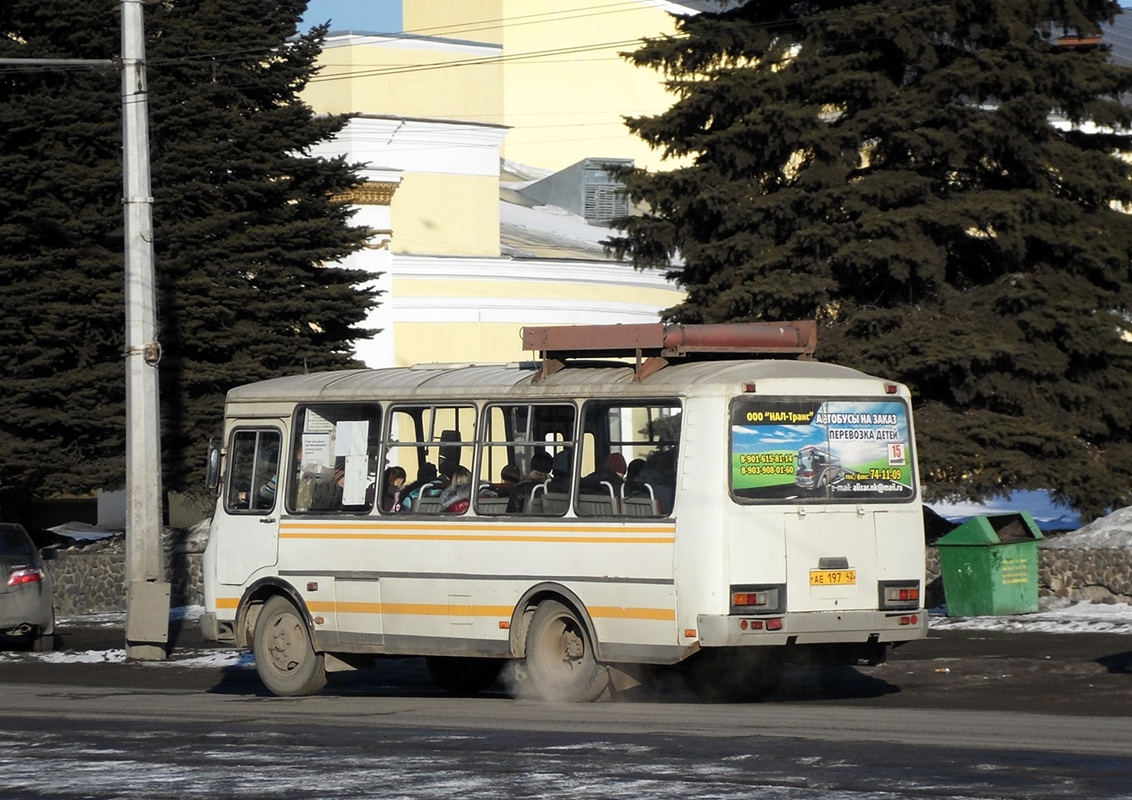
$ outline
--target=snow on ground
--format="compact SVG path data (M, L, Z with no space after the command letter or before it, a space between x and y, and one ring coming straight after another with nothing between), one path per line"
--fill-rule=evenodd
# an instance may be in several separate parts
M1132 549L1132 507L1118 510L1076 530L1053 538L1045 543L1044 547L1071 549Z
M1059 598L1042 598L1039 603L1039 611L1031 614L971 617L946 617L944 609L933 609L929 614L930 630L970 630L1008 632L1082 633L1132 633L1132 604L1103 604L1084 602L1074 602Z
M226 648L216 649L196 649L180 648L174 650L169 659L162 661L138 662L157 668L169 666L217 668L254 668L254 660L250 652ZM38 653L16 650L0 650L0 662L33 659L47 663L125 663L126 655L124 649L74 651L70 650L60 650ZM109 612L56 618L57 628L95 628L99 627L125 629L126 612ZM200 605L170 609L170 620L186 626L195 626L204 610Z

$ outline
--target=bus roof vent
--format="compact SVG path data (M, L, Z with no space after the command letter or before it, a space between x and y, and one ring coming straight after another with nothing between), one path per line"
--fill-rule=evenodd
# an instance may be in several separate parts
M538 352L544 363L536 381L561 369L567 360L590 358L636 358L636 379L640 380L666 366L672 359L701 360L754 356L810 359L816 348L816 321L801 321L690 325L674 324L584 325L522 328L523 349Z

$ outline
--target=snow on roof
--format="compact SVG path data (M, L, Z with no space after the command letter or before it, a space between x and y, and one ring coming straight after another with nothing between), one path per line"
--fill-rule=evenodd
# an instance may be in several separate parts
M550 258L568 258L590 260L612 260L605 252L601 241L615 235L615 231L600 225L591 225L583 218L563 208L541 205L526 206L510 200L505 189L500 204L500 242L502 254L515 257Z

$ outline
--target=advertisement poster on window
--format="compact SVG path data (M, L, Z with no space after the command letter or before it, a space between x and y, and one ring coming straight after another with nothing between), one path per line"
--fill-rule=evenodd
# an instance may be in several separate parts
M906 405L902 401L832 400L760 400L743 400L733 405L731 423L731 487L735 496L751 500L810 501L817 499L851 502L908 500L914 497L914 465Z

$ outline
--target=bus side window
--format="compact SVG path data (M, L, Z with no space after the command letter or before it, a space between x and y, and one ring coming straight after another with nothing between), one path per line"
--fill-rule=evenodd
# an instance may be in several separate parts
M491 404L485 410L481 423L478 464L480 469L474 505L476 513L482 516L525 513L549 516L564 516L570 504L572 484L570 467L574 449L576 409L572 404L520 404ZM559 462L556 479L553 466L556 456Z
M228 511L264 513L274 508L278 485L278 465L281 436L278 431L273 429L245 430L233 432L231 443L225 504Z
M653 401L590 401L585 408L581 456L582 474L575 511L578 516L669 516L674 506L681 418L680 401L665 399Z
M397 405L390 410L385 452L387 465L401 467L405 472L405 482L385 511L391 513L445 514L445 518L465 513L475 490L469 469L472 462L472 443L476 422L476 409L468 405Z
M287 506L292 513L366 513L373 509L377 493L380 422L380 407L372 404L322 404L298 407L295 414L293 438L287 472Z

